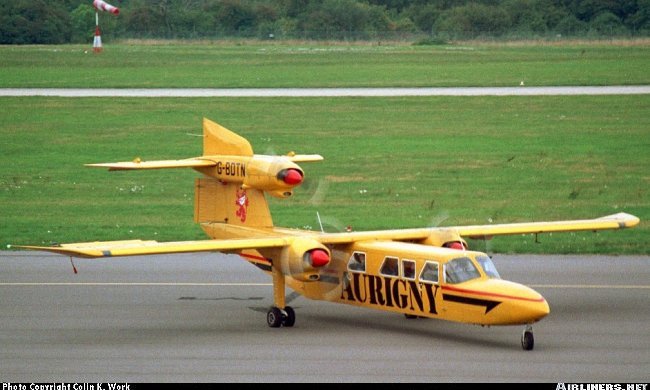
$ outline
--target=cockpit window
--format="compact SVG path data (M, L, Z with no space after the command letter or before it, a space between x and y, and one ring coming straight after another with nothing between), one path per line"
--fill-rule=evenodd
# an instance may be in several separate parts
M461 283L472 279L479 278L480 274L471 259L465 257L454 259L445 264L445 279L447 283L454 284Z
M391 276L398 276L398 259L394 257L386 257L380 269L380 273L384 275Z
M352 256L350 258L348 262L348 268L350 271L365 272L366 268L366 258L365 253L361 252L354 252Z
M420 282L438 283L439 279L438 274L438 263L429 261L427 261L420 275Z
M495 266L491 260L488 256L481 255L476 257L476 259L482 268L485 273L489 278L500 279L500 276Z

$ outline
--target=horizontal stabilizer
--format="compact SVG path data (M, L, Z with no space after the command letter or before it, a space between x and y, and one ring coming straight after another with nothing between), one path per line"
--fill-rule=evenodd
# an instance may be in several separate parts
M321 155L315 154L304 155L300 154L289 154L286 156L290 161L295 162L312 162L321 161L324 159Z
M141 161L139 158L129 162L102 163L90 164L85 164L85 166L92 167L96 167L109 168L109 171L118 170L128 170L151 169L180 168L194 168L216 166L215 162L207 159L195 158L179 160Z

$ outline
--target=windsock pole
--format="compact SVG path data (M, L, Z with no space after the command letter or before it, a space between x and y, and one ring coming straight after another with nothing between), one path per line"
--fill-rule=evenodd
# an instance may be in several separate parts
M98 22L98 13L96 10L96 26L94 39L93 44L93 52L96 53L100 53L102 50L101 34Z

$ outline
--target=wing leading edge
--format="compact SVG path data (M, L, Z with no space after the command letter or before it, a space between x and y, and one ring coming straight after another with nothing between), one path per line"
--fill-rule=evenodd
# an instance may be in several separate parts
M62 244L58 246L11 246L18 248L47 251L77 257L92 258L126 256L161 254L219 251L225 252L246 249L281 247L289 245L292 240L288 237L265 237L260 238L217 240L206 240L171 242L146 241L140 240L108 241Z

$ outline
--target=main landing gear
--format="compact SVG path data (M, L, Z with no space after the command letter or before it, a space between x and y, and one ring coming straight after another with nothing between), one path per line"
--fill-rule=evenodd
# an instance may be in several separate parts
M533 350L534 346L534 338L532 329L532 325L528 324L525 328L522 335L521 342L522 348L525 350Z
M267 313L267 323L269 327L276 328L283 326L286 327L292 327L295 323L295 312L293 308L289 306L286 306L285 291L285 278L281 271L274 266L272 270L274 297L274 306L271 307Z
M267 323L269 327L276 328L282 326L288 327L292 327L295 323L295 312L291 306L285 306L284 310L280 309L277 307L271 307L267 313Z

